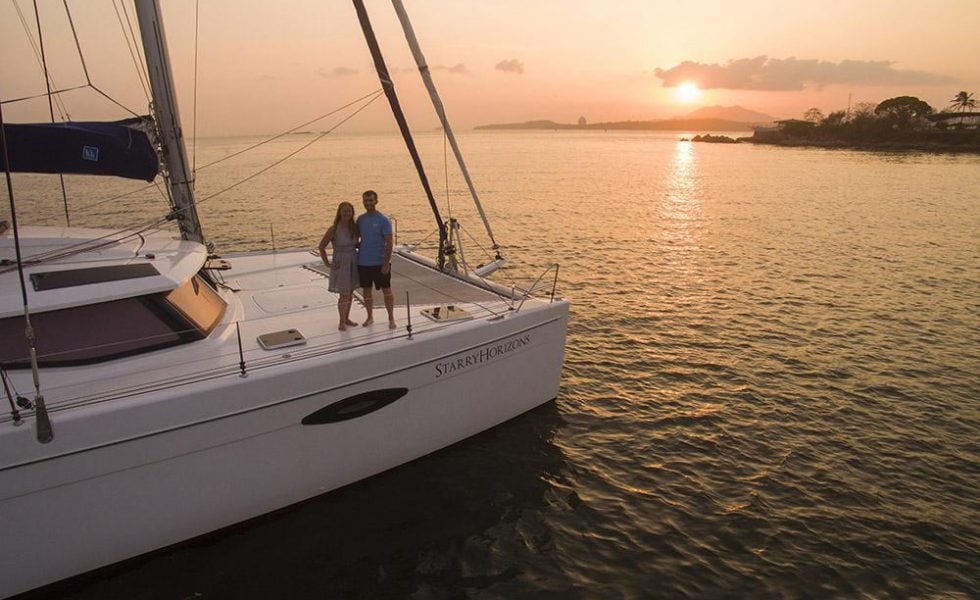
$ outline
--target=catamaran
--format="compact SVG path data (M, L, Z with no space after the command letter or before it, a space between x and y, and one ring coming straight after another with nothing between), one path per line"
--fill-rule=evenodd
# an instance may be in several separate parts
M306 250L216 254L198 220L158 0L135 0L153 99L151 118L115 123L66 123L1 127L12 222L0 234L0 377L7 406L0 420L0 597L14 595L226 527L324 493L431 453L517 416L558 396L569 304L555 295L556 265L526 289L500 285L486 278L504 259L471 269L457 250L452 223L441 218L361 0L353 1L383 88L418 171L439 231L438 256L428 260L408 246L396 246L391 265L401 328L389 330L386 323L338 332L337 295L327 291L327 271L315 254ZM173 204L162 221L122 230L19 226L10 171L89 172L153 179L160 166ZM468 186L473 186L402 5L392 1ZM475 191L473 195L491 238L492 233ZM160 224L177 223L179 235ZM44 152L30 151L40 139Z

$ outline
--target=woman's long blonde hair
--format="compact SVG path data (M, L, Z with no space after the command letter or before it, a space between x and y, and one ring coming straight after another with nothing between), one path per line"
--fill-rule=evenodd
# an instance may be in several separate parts
M349 202L343 201L338 206L333 224L334 230L336 233L337 228L341 221L341 211L346 206L350 207L352 215L349 225L349 232L353 239L357 239L356 213L352 204Z

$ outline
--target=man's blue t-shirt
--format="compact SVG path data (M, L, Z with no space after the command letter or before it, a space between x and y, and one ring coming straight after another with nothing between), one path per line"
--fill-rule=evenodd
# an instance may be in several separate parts
M360 235L360 246L358 256L358 264L362 266L379 266L383 264L384 256L385 235L392 235L392 227L389 219L379 211L372 213L364 213L357 218L357 225Z

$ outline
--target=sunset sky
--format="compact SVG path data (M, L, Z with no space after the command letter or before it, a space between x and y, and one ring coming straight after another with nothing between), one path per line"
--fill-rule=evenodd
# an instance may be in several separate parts
M582 115L590 122L670 118L706 105L739 105L781 118L798 117L811 106L828 112L861 102L876 102L895 95L916 95L939 109L960 89L980 94L980 0L881 0L802 2L790 0L569 2L562 0L404 0L454 126L463 129L482 124L547 119L572 123ZM228 0L200 0L197 101L198 136L268 133L289 128L380 88L351 3L344 1L247 2ZM113 7L108 0L69 1L92 82L136 112L146 112L146 102ZM366 2L412 127L430 130L436 123L391 4L383 0ZM6 59L0 79L0 94L5 100L44 92L44 81L16 9L18 5L36 38L32 2L20 0L0 5L0 46ZM185 125L193 126L195 1L166 0L164 14ZM46 52L55 84L65 89L85 82L60 0L39 0ZM128 115L88 89L63 95L72 119L122 118ZM380 100L343 127L345 131L381 131L395 127L385 104ZM46 120L48 108L44 99L3 106L6 121ZM315 130L328 128L336 119L309 127Z

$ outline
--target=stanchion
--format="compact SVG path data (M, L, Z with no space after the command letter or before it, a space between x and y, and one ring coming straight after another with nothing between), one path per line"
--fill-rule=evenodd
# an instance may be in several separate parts
M408 340L413 340L412 334L411 313L410 301L410 297L409 292L405 291L406 299L407 323Z

